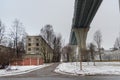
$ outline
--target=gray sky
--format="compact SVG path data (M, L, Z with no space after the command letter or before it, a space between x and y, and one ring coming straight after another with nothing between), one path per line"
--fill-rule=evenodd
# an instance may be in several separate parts
M53 25L54 31L58 33L61 33L66 44L67 42L68 44L69 40L70 33L72 21L74 8L74 0L0 0L0 19L4 22L8 29L12 24L15 18L21 19L19 20L23 23L26 30L28 34L32 35L36 35L39 34L40 30L44 25L49 24ZM120 17L118 4L118 0L103 0L103 2L91 25L91 27L88 35L87 42L88 43L92 41L93 41L93 35L96 30L100 29L102 33L103 37L103 42L102 44L104 48L108 49L112 47L115 41L115 38L119 35L120 29Z

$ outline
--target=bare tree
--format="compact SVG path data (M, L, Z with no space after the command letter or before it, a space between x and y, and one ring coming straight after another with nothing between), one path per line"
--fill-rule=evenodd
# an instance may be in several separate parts
M46 41L51 47L52 45L52 44L54 37L54 33L52 25L48 24L49 25L45 25L40 31L40 34Z
M1 44L4 38L5 34L5 27L1 20L0 21L0 44Z
M70 61L70 57L72 52L72 47L71 49L70 45L66 45L68 46L63 47L62 53L65 57L67 60L68 63Z
M11 40L10 42L9 40L8 47L13 48L13 44Z
M47 50L46 45L42 43L41 44L42 48L41 46L41 51L43 54L44 62L47 63L47 51L46 53Z
M44 58L44 62L47 63L53 62L52 61L53 53L53 49L51 48L49 44L47 44L45 40L40 36L42 40L41 40L40 44L41 46L40 50L42 54L41 53L43 60ZM51 55L52 55L52 56L51 57Z
M9 47L4 47L3 51L1 47L0 54L0 68L6 68L6 66L7 66L15 61L16 58L15 55L14 49L13 49Z
M51 61L55 62L59 62L60 60L61 52L62 40L60 39L62 39L61 35L56 36L53 29L52 25L48 24L49 25L46 25L42 28L40 32L42 33L40 34L45 40L53 49L53 60ZM43 50L45 50L44 45L42 50L45 54L44 56L44 58L48 57L46 56L45 55L47 55L47 53ZM46 61L47 60L45 60L45 61Z
M13 25L10 30L11 30L10 35L10 37L13 42L14 47L16 51L15 50L16 53L16 55L18 58L20 53L19 52L18 43L22 41L23 36L25 33L25 29L24 29L22 24L18 19L14 19L16 20L13 22Z
M119 49L120 49L120 37L117 37L114 45L114 48Z
M26 38L28 34L27 34L25 30L24 31L22 37L21 36L21 41L19 41L22 51L25 51L26 47L25 48L26 44Z
M61 35L58 35L57 37L56 35L53 41L53 62L60 62L61 54L62 42L61 38L62 39Z
M91 54L91 58L94 63L94 67L95 65L95 57L94 59L95 55L95 45L92 43L91 43L88 45L89 51Z
M40 51L42 52L42 56L43 58L45 63L48 63L49 61L48 54L48 50L47 46L48 46L50 45L46 44L46 42L42 37L42 36L40 37L44 40L42 40L40 45L41 45Z
M101 31L99 30L97 30L94 34L94 40L97 46L99 54L100 61L102 61L101 53L100 49L101 50L102 37Z

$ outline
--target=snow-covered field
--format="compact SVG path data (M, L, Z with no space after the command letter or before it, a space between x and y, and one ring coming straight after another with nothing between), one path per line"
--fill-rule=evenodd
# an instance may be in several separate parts
M42 64L44 65L34 66L11 66L9 71L9 69L1 69L0 72L0 77L3 76L8 76L21 74L28 73L35 70L45 67L52 65L50 64Z
M75 75L120 75L120 62L96 62L96 66L93 66L93 64L91 61L89 64L85 62L83 62L83 70L80 70L80 66L79 62L75 62L71 63L61 63L55 70L55 72L64 74Z

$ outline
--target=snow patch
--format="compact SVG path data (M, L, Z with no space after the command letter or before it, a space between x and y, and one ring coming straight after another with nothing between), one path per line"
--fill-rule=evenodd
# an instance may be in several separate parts
M93 66L93 64L91 61L89 64L85 62L83 62L83 70L80 70L80 66L79 62L75 62L71 63L61 63L55 70L55 72L64 74L77 75L120 75L120 62L96 62L96 66Z
M53 64L42 64L44 65L32 66L10 66L9 69L1 69L0 72L0 77L5 76L9 76L23 74L28 73L32 71L46 67L51 65Z

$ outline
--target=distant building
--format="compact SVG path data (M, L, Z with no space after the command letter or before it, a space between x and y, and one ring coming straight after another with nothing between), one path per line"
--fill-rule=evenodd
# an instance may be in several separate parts
M102 56L102 60L105 61L120 61L120 50L110 51L112 50L104 50L101 55ZM95 58L95 60L99 60L99 55L96 55Z
M49 44L40 36L27 36L26 41L26 57L29 58L36 58L43 59L45 63L46 62L52 62L53 53L53 49L49 46L51 45L47 45Z
M12 49L13 50L12 48L1 45L0 46L0 52L4 52L8 51Z

